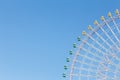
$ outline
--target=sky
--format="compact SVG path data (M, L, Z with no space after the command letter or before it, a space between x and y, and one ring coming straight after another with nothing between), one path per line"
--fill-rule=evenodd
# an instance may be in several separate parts
M97 19L99 22L100 20L100 16L103 16L102 15L107 17L107 13L110 11L115 15L114 10L115 12L115 8L120 10L120 1L118 0L0 0L0 80L64 80L61 75L64 71L63 67L65 63L66 65L65 59L68 55L69 50L73 49L72 48L72 44L77 41L77 39L76 41L77 36L81 36L81 32L84 30L87 30L87 26L90 24L93 25L93 21Z

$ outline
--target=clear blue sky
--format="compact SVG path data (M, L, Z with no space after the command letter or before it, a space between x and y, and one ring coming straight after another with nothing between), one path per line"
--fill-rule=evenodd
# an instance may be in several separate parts
M67 57L68 53L69 50L72 49L72 43L76 42L76 37L80 35L82 30L86 30L87 29L87 25L92 24L95 19L99 20L100 16L104 15L105 16L107 15L108 11L110 11L114 13L114 11L117 7L120 11L120 1L118 0L0 0L0 80L63 80L60 75L64 72L63 67L64 63L65 65L65 57Z

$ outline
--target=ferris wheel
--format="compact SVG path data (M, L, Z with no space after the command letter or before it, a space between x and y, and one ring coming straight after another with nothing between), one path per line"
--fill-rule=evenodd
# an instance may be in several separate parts
M82 34L83 35L82 39L79 37L77 38L78 42L73 44L73 48L75 49L69 51L70 56L66 58L67 65L64 65L65 72L63 73L63 77L67 80L120 80L120 15L118 9L116 9L115 14L115 16L112 16L111 12L108 13L108 16L105 20L105 17L103 16L99 19L101 19L99 23L96 19L94 22L94 25L91 26L90 24L88 27L88 31L83 31Z

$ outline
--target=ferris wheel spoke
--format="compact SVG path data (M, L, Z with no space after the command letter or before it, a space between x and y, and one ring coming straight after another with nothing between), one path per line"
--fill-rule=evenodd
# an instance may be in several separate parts
M99 78L101 78L101 80L105 80L103 79L108 80L112 80L110 79L114 80L118 80L119 76L116 76L116 73L111 71L108 72L112 74L114 74L110 76L103 71L101 70L98 71ZM118 73L119 73L119 72L118 71ZM104 77L101 77L102 76ZM116 77L113 77L114 76Z
M120 28L119 30L118 26L115 21L113 17L111 17L112 21L116 28L119 33L120 33Z
M99 46L106 51L108 51L108 49L107 49L102 45L100 44L102 43L100 43L92 37L91 36L87 34L87 36L91 38L92 40L98 44L98 46Z
M101 59L103 59L99 56L98 56L97 52L92 52L92 51L88 49L82 48L82 50L89 54L90 54L96 58L97 58L97 62L98 61ZM88 55L88 57L89 57L89 56Z
M116 65L112 60L112 58L110 61L107 55L105 60L104 58L101 64L103 64L101 65L105 67L105 70L107 70L106 67L108 67L110 65L115 66L115 68L119 69L120 68L117 63ZM107 66L105 65L107 62ZM114 58L113 57L113 59L114 59ZM117 60L117 59L116 58L116 60Z
M103 55L107 53L105 52L104 52L97 48L93 45L88 43L87 41L86 43L87 45L93 49L96 49L94 50L98 51L99 54L103 54ZM83 49L85 50L84 47Z
M99 55L98 57L97 54L96 56L97 52L92 52L88 49L85 49L83 46L82 50L86 51L86 52L91 54L101 59ZM108 55L111 55L113 57L116 55L110 54ZM92 46L92 47L96 49L96 48ZM87 44L89 45L88 42ZM91 46L90 45L90 47L91 47ZM98 49L97 48L97 50L98 50ZM100 52L100 51L99 50L99 52ZM102 57L102 59L103 59L103 58Z
M99 74L100 77L99 78L98 76L99 80L105 80L109 77L107 75L103 74Z
M117 64L114 63L107 57L107 62L105 57L107 56L106 55L111 55L114 59L114 56L110 54L106 54L105 52L101 51L92 45L87 42L85 43L87 44L91 47L97 50L104 55L103 56L102 58L104 61L105 62L112 65L116 66ZM119 58L116 57L116 59L120 61Z
M85 57L83 58L93 62L99 62L99 61L89 57L85 55L81 55L81 57Z
M89 68L89 70L83 67L78 68L80 67L74 67L75 70L84 71L88 71L88 73L92 73L96 72L96 70L91 68Z
M85 74L81 74L75 73L77 74L71 74L72 76L76 76L77 78L77 76L81 77L79 76L84 77L89 77L87 78L91 77L96 78L98 77L93 75L88 74L90 75Z
M98 66L94 64L90 64L77 60L75 61L81 64L82 65L84 65L92 67Z
M104 20L105 23L112 33L117 41L120 43L119 39L118 38L113 31L110 26L107 22L108 21ZM114 42L114 44L115 44L115 43Z
M117 52L117 51L113 51L113 49L110 50L112 52L109 52L113 56L114 59L118 60L120 62L120 58L117 57L117 55L115 55L115 52ZM119 53L119 52L118 52Z
M86 41L82 41L84 42L90 47L93 49L94 49L100 53L101 52L102 54L102 51L94 46L94 45L91 44Z
M101 30L108 38L115 46L118 50L119 49L117 45L115 43L107 33L102 27L103 26L98 25L98 28L99 26Z
M94 48L104 55L105 53L101 51L100 51L96 48L97 47L89 46ZM102 58L100 59L105 59L105 56ZM84 47L83 50L86 50ZM88 44L87 42L86 44ZM90 53L91 53L91 52L90 51ZM97 53L96 52L96 54L97 54ZM98 57L98 56L97 55L97 57ZM99 56L99 58L100 58L100 57Z
M104 39L97 31L92 29L92 31L104 42L112 51L111 45L107 42L108 41ZM116 55L110 54L114 57Z
M110 46L110 44L97 32L95 31L97 30L93 30L92 28L92 30L103 42L109 46Z

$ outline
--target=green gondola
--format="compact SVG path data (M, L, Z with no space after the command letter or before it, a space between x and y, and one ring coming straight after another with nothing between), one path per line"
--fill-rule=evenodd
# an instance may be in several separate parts
M72 50L70 50L69 53L71 56L73 54Z
M66 70L69 68L65 65L64 68Z
M76 48L76 43L74 43L73 46L73 48Z
M66 78L66 74L64 73L61 75L65 78Z
M66 62L70 62L70 58L66 58Z
M79 36L77 39L79 42L81 40Z

